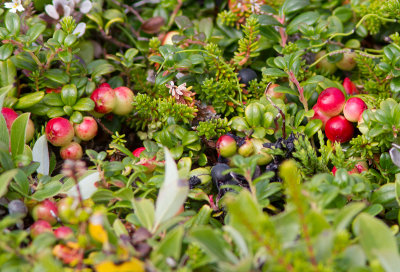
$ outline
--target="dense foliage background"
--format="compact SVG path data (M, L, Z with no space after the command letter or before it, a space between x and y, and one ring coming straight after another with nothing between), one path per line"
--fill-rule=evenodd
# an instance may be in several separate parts
M400 133L400 0L380 0L143 0L139 1L95 0L15 0L1 4L0 11L0 219L0 271L303 271L338 272L399 271Z

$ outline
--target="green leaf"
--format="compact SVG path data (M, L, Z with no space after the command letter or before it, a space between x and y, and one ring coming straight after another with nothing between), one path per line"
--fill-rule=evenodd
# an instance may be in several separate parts
M46 94L42 91L38 91L40 92L36 92L30 93L20 98L19 99L17 103L15 104L14 108L17 109L26 109L31 107L35 105L41 101L45 95Z
M67 35L63 42L66 47L71 47L77 40L77 36L74 34L71 34Z
M37 23L28 29L26 36L27 35L29 38L29 42L33 42L45 31L46 27L45 25L40 23Z
M198 227L193 229L189 234L189 238L194 241L216 262L228 262L237 263L238 261L237 257L231 252L229 245L222 237L223 237L220 231L211 229L208 225L203 227Z
M17 70L11 58L4 61L0 61L0 95L4 95L4 92L8 92L9 95L16 96L16 80ZM21 55L23 54L18 54Z
M270 15L262 14L263 15L259 15L258 18L260 25L269 26L282 26L282 24L278 22L275 18Z
M349 224L350 224L354 217L364 209L366 205L364 203L360 202L352 202L342 208L336 215L333 222L333 226L334 226L336 231L340 231L346 229Z
M390 83L390 87L391 91L396 92L394 93L400 92L400 77L396 77L392 79Z
M154 222L154 214L155 214L153 201L149 199L143 199L145 198L141 199L133 200L132 204L133 204L135 214L137 218L140 222L142 227L147 228L145 229L151 230L153 226Z
M6 29L10 32L11 35L18 35L18 34L20 30L20 20L19 16L15 13L9 11L6 16L5 19L5 25Z
M353 14L352 10L349 8L344 6L340 6L333 11L333 15L334 15L340 19L343 23L348 21L348 20L352 18Z
M76 87L74 84L70 84L68 85L64 85L61 91L61 98L62 100L65 105L73 106L76 102L78 94L78 92Z
M323 124L321 120L317 119L313 119L308 122L305 128L304 133L310 138L321 129Z
M77 103L72 107L74 110L81 111L90 111L94 109L95 105L94 101L89 98L82 98L77 101Z
M50 80L63 85L67 83L68 82L70 78L69 78L68 74L64 73L66 72L60 69L49 69L51 70L47 70L44 74L44 76Z
M0 60L3 61L9 58L13 52L14 48L13 48L12 44L8 43L9 44L5 44L0 47Z
M11 127L11 138L10 136L11 142L11 147L12 155L14 159L19 155L22 155L24 151L26 133L26 129L30 114L31 113L24 113L17 117L13 123Z
M46 94L43 99L43 103L44 103L49 106L56 106L61 107L59 106L64 106L64 102L62 101L61 96L59 93L48 93L50 94Z
M36 191L32 196L35 200L40 201L47 199L56 195L60 192L62 188L62 184L60 181L56 180L50 182L45 184L41 189Z
M303 24L306 25L311 25L318 21L319 17L319 13L316 11L310 11L301 14L292 20L290 24L287 26L286 30L287 34L291 35L295 33L299 30L299 26Z
M175 23L177 24L178 28L182 29L186 29L193 26L192 22L190 21L188 17L184 16L177 16L175 19Z
M262 69L262 73L268 76L279 77L286 77L288 76L287 73L280 69L276 68L265 68L267 69Z
M385 271L393 272L397 271L400 266L400 258L395 237L388 226L382 221L377 219L366 213L361 213L355 220L353 226L353 231L357 236L364 251L370 261L379 260Z
M179 210L185 201L189 191L189 187L187 181L179 179L178 172L176 164L167 148L164 148L165 158L165 176L164 181L160 189L156 202L155 217L155 221L153 230L156 230L161 223L164 222L174 216Z
M160 64L164 62L164 58L160 56L154 55L152 56L150 56L149 60L153 62L158 63Z
M310 4L308 0L286 0L282 6L281 9L284 14L289 14L300 10L304 8Z
M77 111L74 111L70 118L70 122L71 121L76 124L80 124L83 120L83 116L81 112Z
M5 119L3 115L1 113L0 116L0 143L4 143L4 144L7 148L9 145L9 133L7 128ZM0 110L1 112L1 108Z
M6 194L8 189L8 185L18 172L18 169L15 169L7 171L0 175L0 197L2 197Z
M168 232L164 239L157 245L155 249L154 248L155 253L160 254L164 256L164 258L171 257L175 259L177 262L180 258L181 254L182 243L184 231L183 225L181 225L177 227Z

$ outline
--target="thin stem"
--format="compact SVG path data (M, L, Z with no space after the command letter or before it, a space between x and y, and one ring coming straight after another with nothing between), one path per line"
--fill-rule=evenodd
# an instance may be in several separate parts
M145 21L137 11L132 7L128 5L121 3L120 2L116 0L112 0L113 3L117 5L126 9L135 15L141 23L144 23Z
M270 84L268 84L267 88L265 90L264 94L265 94L268 101L278 110L280 115L281 115L282 119L282 135L283 139L286 139L286 120L285 115L282 110L282 109L277 106L272 100L269 96L266 95L266 93L268 89Z
M288 76L289 74L289 80L296 85L297 88L299 93L299 99L301 103L302 103L304 108L307 113L308 110L308 105L307 101L304 96L304 91L302 87L301 87L299 82L295 76L293 72L294 71L289 71Z
M314 45L309 47L308 49L320 47L324 45L334 38L336 37L343 36L349 36L355 33L356 29L360 27L361 25L367 18L372 17L376 17L381 20L385 22L397 22L397 19L391 19L379 16L380 15L372 14L366 14L368 15L364 15L352 30L348 32L344 33L335 33L330 36L326 41L320 44Z
M168 25L168 30L171 27L174 22L178 12L179 12L180 9L183 3L182 0L178 0L178 4L176 5L174 10L170 18Z
M360 50L346 49L340 49L338 50L332 51L326 54L319 58L310 65L309 68L310 68L316 65L325 58L336 54L347 53L354 52L360 55L371 58L379 58L383 56L384 55L375 55L369 54Z

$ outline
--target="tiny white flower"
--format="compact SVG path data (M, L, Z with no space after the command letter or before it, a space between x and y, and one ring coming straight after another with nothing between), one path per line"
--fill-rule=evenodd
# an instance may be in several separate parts
M10 12L15 13L18 11L21 12L25 10L23 6L22 5L21 0L13 0L12 2L8 2L4 4L5 8L10 9Z
M92 3L88 0L83 1L80 5L80 12L85 14L89 12L92 8Z
M60 15L63 17L69 16L74 8L76 4L72 1L62 0L53 0L52 5L46 5L45 8L46 13L52 18L56 20L60 19Z
M82 36L85 32L86 26L86 24L81 22L81 23L78 24L73 32L73 34L77 34L77 36L78 38Z

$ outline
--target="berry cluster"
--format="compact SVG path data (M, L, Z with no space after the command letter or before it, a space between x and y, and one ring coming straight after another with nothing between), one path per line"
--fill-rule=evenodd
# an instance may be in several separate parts
M361 98L356 97L352 97L347 100L347 103L345 96L342 91L333 87L331 87L324 90L319 96L316 105L313 107L314 113L313 119L320 119L323 123L323 128L325 129L325 133L328 139L334 142L336 141L342 143L348 142L354 136L354 126L351 122L358 122L362 116L363 111L368 107ZM348 80L345 85L347 93L355 93L355 89ZM342 113L343 111L343 115L339 115Z

